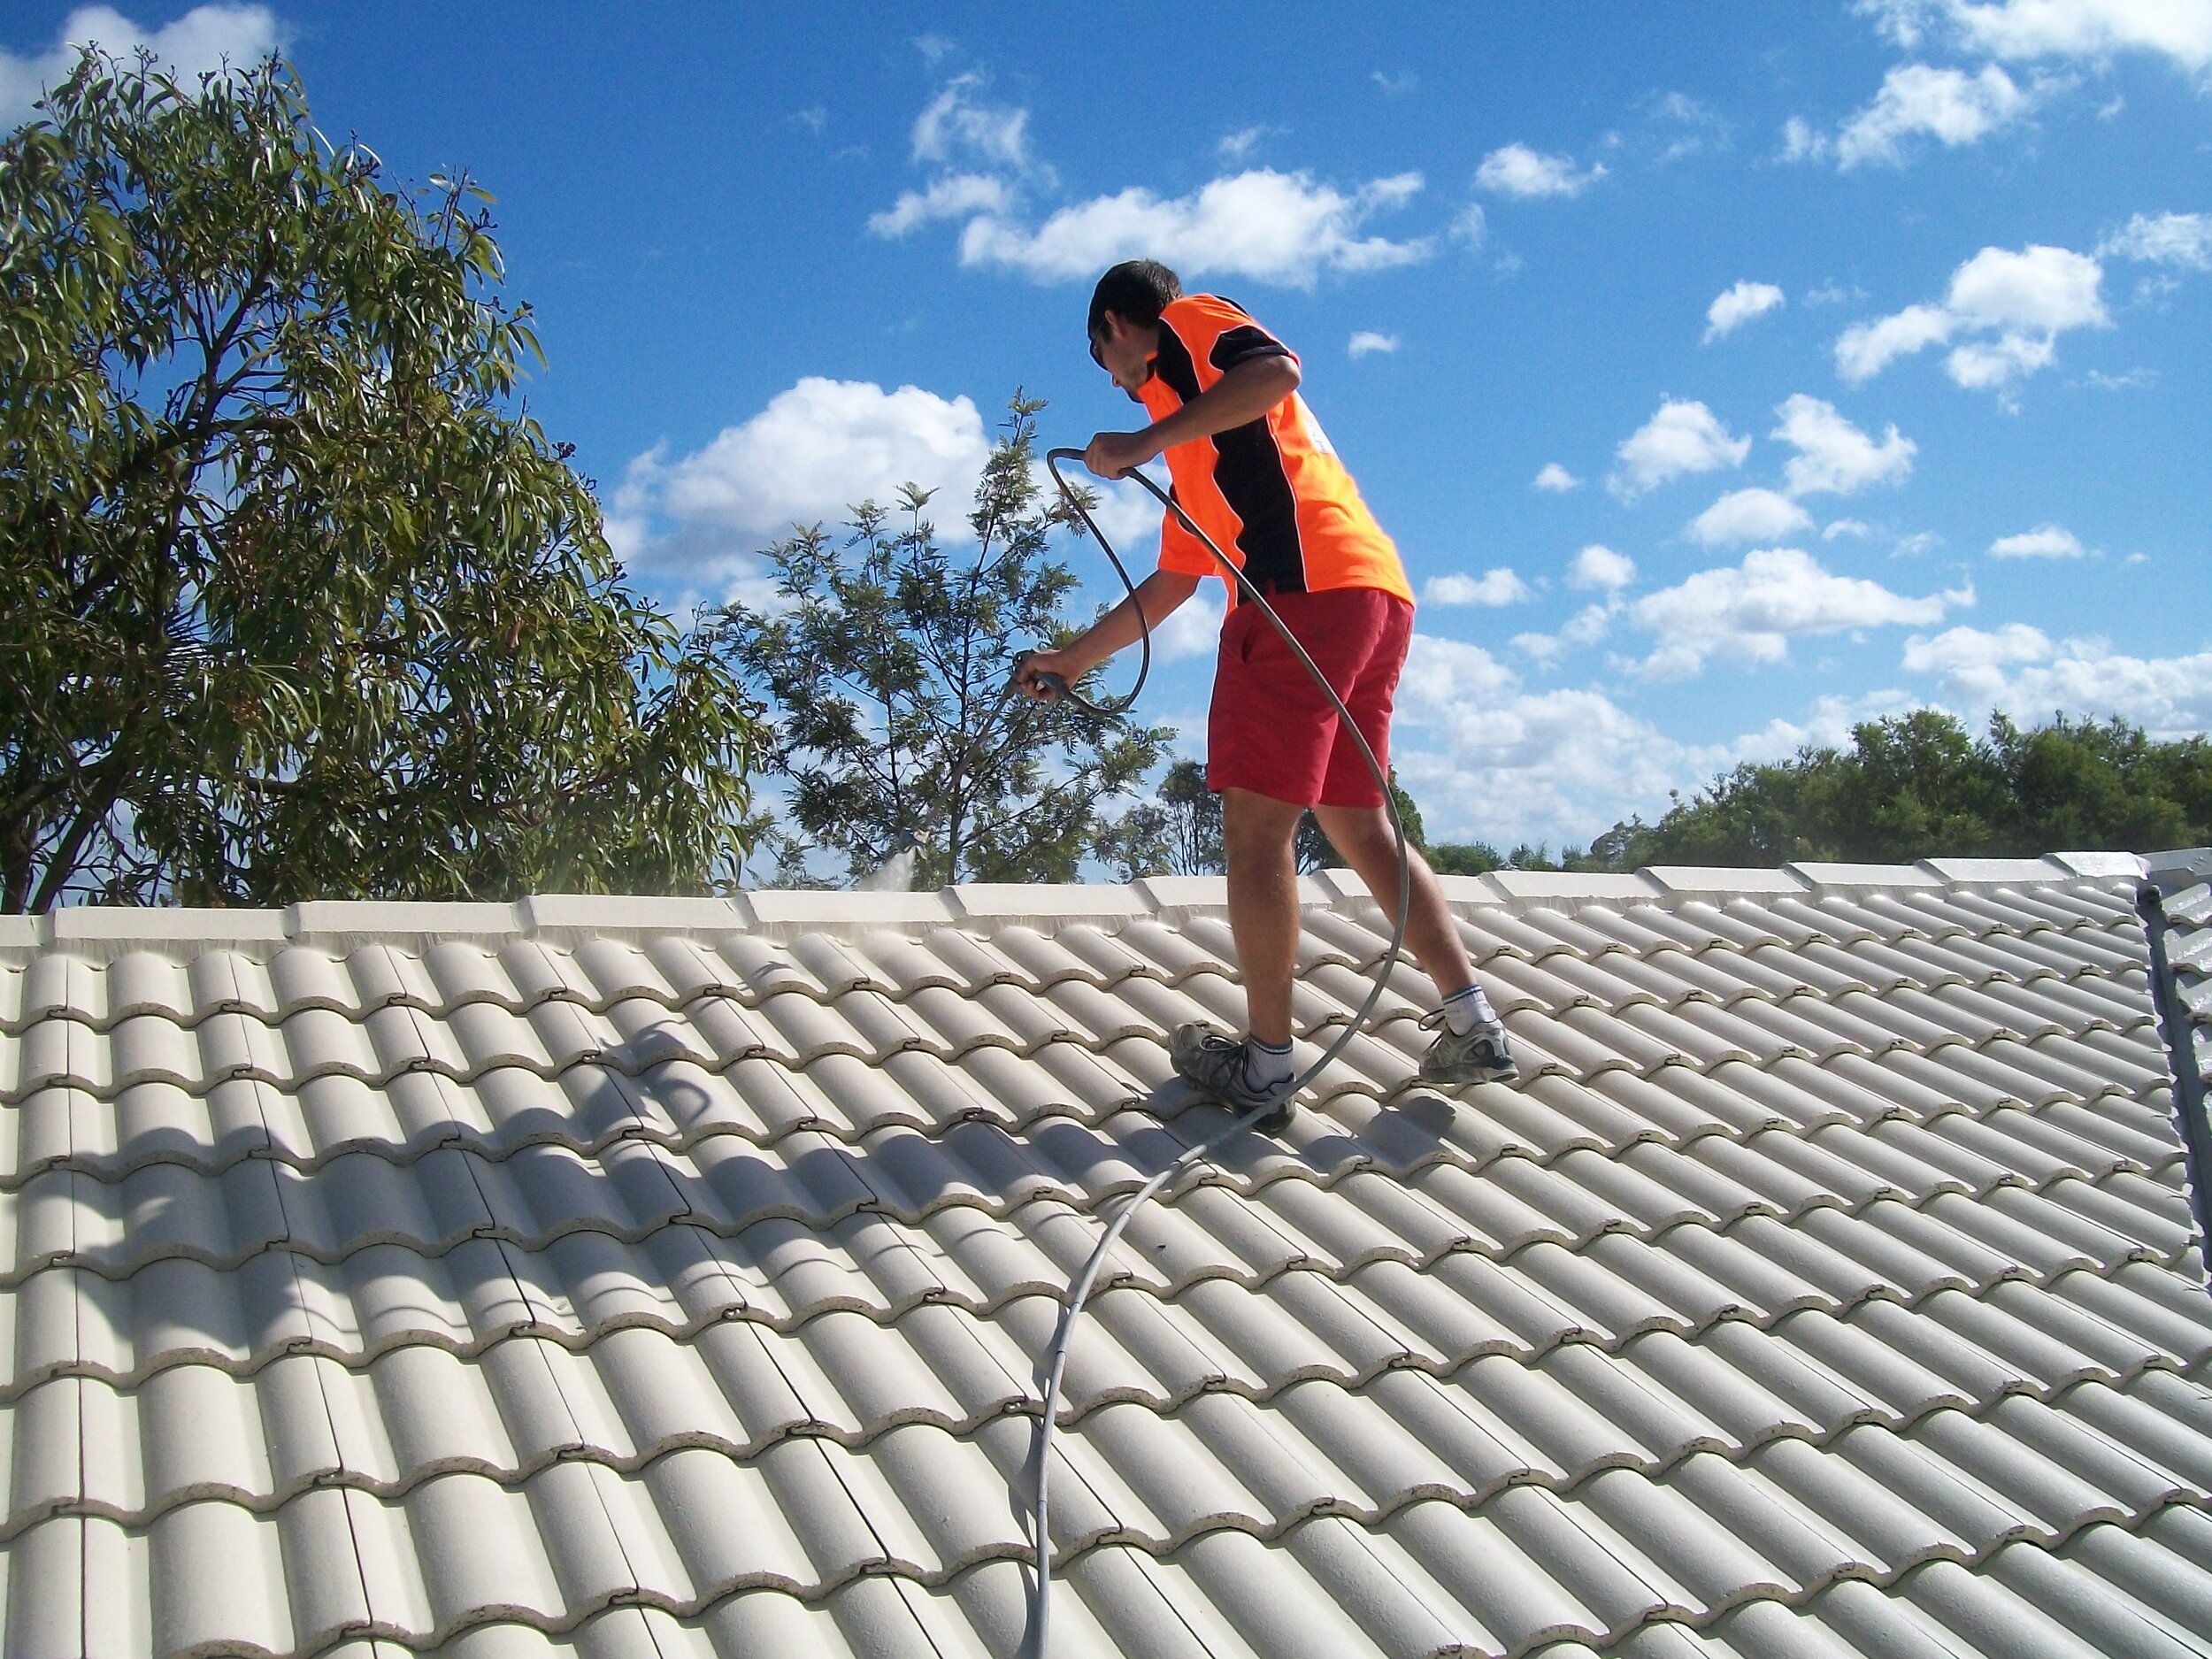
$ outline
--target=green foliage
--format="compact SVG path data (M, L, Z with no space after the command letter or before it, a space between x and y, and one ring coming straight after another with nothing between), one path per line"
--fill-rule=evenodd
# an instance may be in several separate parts
M302 88L280 61L208 78L194 88L94 53L0 149L0 905L13 912L75 898L271 904L311 896L504 896L534 888L700 888L735 865L750 717L735 685L707 650L623 587L588 488L532 419L505 412L533 338L526 309L504 308L485 194L465 180L436 180L424 195L388 188L365 148L334 149L312 128Z
M2055 849L2151 850L2212 841L2212 743L2201 737L2157 743L2124 722L2057 718L2048 726L2025 731L2000 715L1978 741L1949 715L1925 709L1856 726L1849 750L1808 747L1787 762L1740 765L1690 801L1680 800L1654 826L1634 819L1615 826L1591 849L1602 866L1621 871L1655 863L1767 866L1796 860L1909 862L1930 856L2034 856Z
M1203 763L1185 758L1170 766L1156 793L1156 798L1169 817L1168 856L1164 867L1171 874L1218 874L1225 870L1221 798L1207 787Z
M1438 873L1479 875L1502 869L1537 872L1602 870L1610 868L1595 844L1587 851L1574 846L1564 847L1555 858L1546 842L1519 844L1505 853L1487 842L1448 843L1428 849L1431 865Z
M765 550L776 573L779 603L761 609L725 606L715 626L718 649L771 713L766 762L791 780L789 815L800 832L783 849L809 844L842 853L855 878L882 864L905 833L914 838L919 886L961 881L1069 880L1087 856L1125 865L1151 858L1151 819L1125 825L1107 810L1115 798L1132 795L1162 754L1168 733L1118 721L1101 725L1066 704L1040 704L1007 690L1017 651L1073 636L1063 608L1078 584L1070 568L1047 557L1051 536L1074 521L1056 494L1048 498L1035 479L1034 416L1043 404L1018 396L979 484L972 513L975 553L956 565L922 514L929 495L908 485L894 515L868 501L856 505L842 544L810 527Z

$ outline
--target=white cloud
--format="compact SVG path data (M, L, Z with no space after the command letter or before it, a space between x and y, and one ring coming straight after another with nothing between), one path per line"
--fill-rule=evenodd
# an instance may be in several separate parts
M972 72L951 80L918 117L911 134L911 157L918 163L949 165L964 157L972 164L1023 170L1030 165L1026 134L1027 110L984 105L974 96L986 83L983 76Z
M1901 664L1907 672L1933 674L1961 680L2008 663L2041 661L2050 656L2050 641L2039 629L2015 622L1993 632L1959 626L1932 638L1916 634L1907 639Z
M1989 64L1972 76L1955 69L1909 64L1892 66L1873 102L1846 122L1833 146L1839 165L1846 171L1870 162L1898 167L1907 159L1903 141L1924 134L1951 149L1969 145L2024 116L2034 104L2033 94L2018 87L2002 69Z
M1948 694L1979 713L1996 710L2029 725L2047 720L2055 713L2128 720L2161 741L2197 735L2212 727L2212 651L2167 658L2144 658L2113 653L2102 639L2066 639L2054 643L2038 629L2016 623L1993 633L1955 627L1930 640L1916 637L1907 641L1903 664L1908 671L1936 675Z
M750 552L800 523L838 523L849 504L866 497L887 507L908 480L941 491L930 513L942 539L954 542L969 537L966 516L989 447L980 414L966 396L948 400L910 385L887 392L876 384L808 377L777 396L748 421L726 428L705 447L671 464L658 449L634 460L612 504L609 533L631 557L709 563ZM673 530L656 539L656 522Z
M1872 533L1870 526L1864 521L1852 518L1842 518L1831 523L1822 530L1823 541L1833 541L1841 536L1848 535L1857 538L1864 538Z
M1602 600L1584 606L1554 634L1531 632L1515 635L1513 646L1543 667L1552 666L1571 646L1588 646L1602 639L1623 606L1622 590L1635 579L1635 566L1632 559L1598 543L1584 547L1571 562L1566 580L1571 588L1601 590Z
M1896 594L1870 580L1833 574L1802 550L1785 548L1751 551L1740 565L1698 572L1677 586L1643 596L1629 607L1632 621L1662 641L1637 670L1647 680L1675 680L1696 674L1710 658L1775 663L1786 658L1790 638L1889 626L1925 626L1940 620L1950 607L1972 603L1971 589L1915 598Z
M1826 135L1816 131L1803 118L1793 116L1785 122L1783 132L1783 146L1778 157L1785 163L1812 162L1824 161L1833 151L1833 143Z
M1928 31L1941 31L1964 47L2009 60L2055 58L2099 61L2124 51L2141 51L2166 58L2177 68L2200 73L2212 67L2212 0L1858 0L1856 10L1877 18L1885 34L1909 50L1916 47Z
M1631 811L1663 806L1668 792L1702 774L1703 765L1648 722L1624 710L1595 688L1528 692L1516 672L1478 646L1416 632L1395 698L1393 759L1403 782L1422 803L1432 835L1477 836L1509 846L1523 840L1582 841Z
M1637 570L1632 559L1601 544L1589 544L1578 551L1571 565L1568 578L1570 585L1578 588L1596 588L1616 593L1633 580Z
M1701 401L1665 400L1651 419L1621 444L1617 455L1621 465L1608 480L1609 489L1627 501L1675 478L1741 465L1749 449L1750 439L1734 437Z
M2080 558L2088 551L2073 533L2058 525L2047 523L2029 531L1997 539L1989 549L1991 556L2001 558Z
M1225 134L1216 142L1216 154L1220 159L1232 165L1240 165L1246 161L1271 130L1264 126L1252 126Z
M1952 312L1975 326L2037 329L2052 334L2071 327L2105 323L2107 316L2099 294L2101 269L2093 258L2061 248L2032 243L2018 253L1986 247L1954 273L1947 302Z
M1364 272L1418 262L1432 251L1429 240L1400 242L1357 234L1372 213L1402 205L1422 188L1420 174L1408 173L1376 180L1348 195L1304 173L1259 169L1215 180L1187 196L1164 199L1140 187L1060 209L1033 232L996 215L981 215L967 224L960 245L964 265L1007 265L1041 281L1087 280L1119 259L1146 256L1160 258L1184 274L1229 275L1294 287L1310 287L1321 271Z
M1397 336L1373 331L1363 330L1353 334L1348 342L1348 354L1355 359L1375 353L1392 353L1396 351L1400 342Z
M160 28L149 28L104 5L83 6L71 12L63 23L55 44L44 52L21 55L0 50L0 129L10 128L31 117L34 104L44 91L63 82L78 64L81 46L95 45L128 66L142 48L187 88L196 86L201 74L219 71L224 65L251 67L280 47L284 33L270 9L258 5L205 4Z
M1836 342L1835 354L1839 375L1849 383L1858 384L1878 373L1893 359L1947 341L1958 325L1951 314L1939 306L1915 304L1888 317L1848 326Z
M1378 69L1371 72L1371 80L1381 88L1385 96L1394 97L1404 96L1418 88L1419 80L1417 73L1409 69L1391 73Z
M1755 488L1734 491L1719 498L1685 529L1692 539L1706 546L1776 541L1813 526L1809 514L1788 498L1770 489Z
M1164 511L1156 499L1133 481L1100 480L1084 473L1079 467L1070 469L1071 481L1079 482L1095 497L1089 512L1098 529L1125 562L1133 565L1156 555ZM1034 473L1041 488L1058 493L1047 468L1040 461ZM1112 583L1110 570L1101 562L1097 569L1106 582ZM1112 597L1120 597L1118 585L1114 585Z
M1532 480L1532 488L1552 493L1566 493L1580 488L1582 481L1556 462L1546 464Z
M1486 215L1481 204L1471 201L1454 219L1448 234L1452 240L1463 243L1471 251L1479 250L1483 245L1487 234Z
M1225 612L1225 592L1206 583L1151 633L1155 659L1164 663L1217 654Z
M1424 587L1421 598L1425 603L1448 606L1471 605L1495 608L1525 601L1534 596L1526 583L1509 567L1494 567L1478 579L1461 572L1432 578Z
M1987 246L1955 270L1943 306L1914 305L1889 317L1849 326L1835 343L1838 371L1847 382L1863 382L1895 359L1968 332L1996 336L1957 345L1947 359L1947 373L1962 388L2006 389L2013 381L2052 363L2057 334L2074 327L2106 325L2109 320L2099 291L2103 273L2096 259L2062 248L2033 243L2017 252Z
M953 173L932 181L925 191L902 191L893 208L871 216L866 227L875 235L896 239L928 222L982 212L1002 212L1008 206L1010 193L1004 181L992 175Z
M1513 637L1512 644L1542 665L1550 666L1563 656L1569 646L1589 646L1604 638L1621 607L1618 595L1609 595L1605 601L1585 605L1553 635L1527 632Z
M2118 257L2136 261L2170 265L2200 270L2212 270L2212 214L2167 212L2154 218L2137 212L2121 231L2101 242L2097 250L2098 257Z
M1579 172L1569 157L1541 154L1517 142L1490 152L1479 165L1474 179L1479 187L1521 199L1556 196L1576 197L1607 173L1601 163Z
M1796 393L1777 408L1783 423L1770 435L1799 449L1785 467L1785 488L1792 497L1817 493L1848 494L1872 483L1899 481L1909 474L1917 446L1892 424L1878 445L1824 400Z
M1706 344L1728 334L1745 322L1786 303L1782 289L1775 285L1745 280L1740 280L1716 298L1707 311L1709 326L1702 339Z

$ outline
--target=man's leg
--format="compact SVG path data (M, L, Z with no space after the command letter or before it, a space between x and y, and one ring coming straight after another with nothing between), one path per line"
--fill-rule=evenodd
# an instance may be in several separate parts
M1300 923L1292 840L1303 808L1240 787L1223 791L1223 830L1231 924L1245 980L1250 1033L1259 1041L1279 1048L1291 1041L1291 992Z
M1422 1023L1444 1026L1422 1059L1419 1074L1426 1080L1452 1085L1514 1078L1517 1073L1505 1030L1476 983L1470 962L1434 875L1417 849L1407 847L1409 899L1405 941L1437 987L1445 1004ZM1398 873L1395 840L1386 807L1316 807L1317 818L1332 842L1358 872L1387 915L1395 911Z
M1472 967L1434 874L1410 841L1406 848L1409 868L1409 906L1404 940L1444 998L1475 983ZM1317 819L1331 842L1357 872L1386 914L1395 913L1398 888L1396 841L1386 807L1322 806L1314 809Z

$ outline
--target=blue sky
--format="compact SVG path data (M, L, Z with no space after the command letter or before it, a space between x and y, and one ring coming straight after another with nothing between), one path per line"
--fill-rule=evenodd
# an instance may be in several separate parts
M0 119L19 119L65 39L144 40L182 64L285 45L327 131L357 133L401 179L464 166L495 193L511 294L534 304L550 365L529 387L531 408L598 481L637 579L672 606L745 590L778 527L913 476L958 495L1013 388L1046 397L1052 442L1136 423L1083 350L1082 311L1099 267L1141 251L1241 302L1302 355L1307 397L1402 550L1423 603L1396 727L1399 765L1436 835L1576 842L1736 763L1845 736L1852 720L1928 703L1964 715L2121 714L2167 736L2212 725L2212 0L1824 0L1824 4L1612 5L827 8L521 5L11 7L0 31ZM1186 614L1148 704L1202 742L1209 618ZM1133 502L1112 514L1142 561L1157 531Z

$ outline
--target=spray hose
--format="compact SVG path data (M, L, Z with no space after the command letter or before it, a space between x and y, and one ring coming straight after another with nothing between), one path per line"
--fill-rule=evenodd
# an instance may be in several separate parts
M1172 495L1140 470L1126 474L1148 490L1209 549L1225 578L1241 590L1241 603L1256 603L1325 695L1357 744L1391 816L1398 864L1397 905L1389 944L1370 993L1354 1018L1313 1063L1296 1075L1279 1097L1253 1108L1210 1137L1193 1144L1140 1187L1118 1212L1070 1286L1068 1300L1053 1341L1038 1438L1033 1515L1037 1559L1030 1620L1033 1659L1048 1659L1052 1557L1048 1524L1051 1455L1071 1334L1110 1253L1138 1210L1186 1168L1213 1153L1259 1118L1292 1100L1330 1065L1368 1023L1382 997L1402 943L1409 904L1410 869L1403 823L1385 770L1340 695L1267 599ZM1091 516L1081 492L1061 473L1061 463L1083 458L1083 450L1064 448L1048 450L1046 464L1068 505L1098 542L1120 578L1141 625L1143 657L1137 680L1126 695L1104 704L1089 702L1057 676L1041 676L1051 695L1100 719L1115 718L1134 704L1150 666L1149 625L1125 567Z

